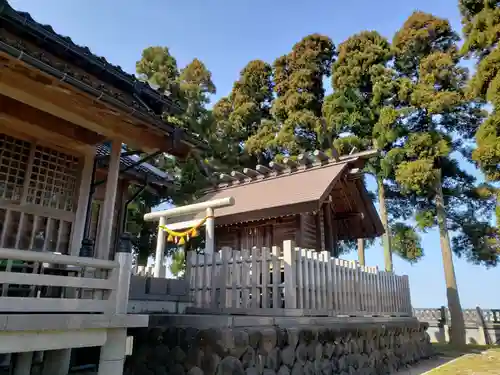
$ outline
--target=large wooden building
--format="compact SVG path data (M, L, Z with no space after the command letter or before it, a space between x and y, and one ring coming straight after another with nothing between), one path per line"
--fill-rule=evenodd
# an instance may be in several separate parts
M148 316L127 314L128 280L121 283L117 273L128 275L130 242L127 236L121 237L120 256L114 255L124 222L127 202L135 196L127 189L132 184L162 193L173 183L169 178L146 163L146 159L164 152L183 158L204 142L162 120L162 115L178 110L170 98L84 47L76 45L70 38L58 34L49 26L38 23L27 13L16 11L4 0L0 0L0 321L13 323L1 326L0 373L9 366L8 373L28 375L40 364L42 374L61 375L69 373L72 348L101 347L99 375L123 375L127 328L147 326ZM105 356L113 349L113 362ZM119 294L123 305L117 304Z
M235 199L234 206L218 209L215 218L215 239L217 249L226 246L236 249L249 249L255 246L262 247L281 246L284 240L293 239L299 247L335 252L338 241L377 237L383 233L383 226L372 202L364 186L363 175L360 171L367 159L374 156L377 152L371 151L361 152L342 157L329 158L319 150L313 153L300 155L297 161L287 159L281 164L272 162L268 167L259 165L254 169L245 169L220 176L222 183L207 192L198 202L230 197ZM203 218L204 212L194 216L175 217L175 222L192 222Z

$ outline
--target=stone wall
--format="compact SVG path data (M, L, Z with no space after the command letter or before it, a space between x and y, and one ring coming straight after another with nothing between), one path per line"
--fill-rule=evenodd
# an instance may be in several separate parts
M133 275L130 282L129 294L128 313L133 314L158 313L173 313L180 314L185 312L186 308L191 305L191 299L189 296L189 284L186 280L178 279L154 278L150 277Z
M432 348L426 330L428 325L411 318L263 318L211 316L159 316L151 321L158 327L136 330L131 332L135 337L133 355L127 359L124 375L281 375L388 374L432 355Z
M470 344L491 345L500 345L500 309L482 309L478 307L475 309L463 309L465 328L466 343ZM414 309L414 316L418 319L429 324L428 332L432 342L445 343L449 342L449 333L451 321L448 309L443 306L441 308L429 309Z

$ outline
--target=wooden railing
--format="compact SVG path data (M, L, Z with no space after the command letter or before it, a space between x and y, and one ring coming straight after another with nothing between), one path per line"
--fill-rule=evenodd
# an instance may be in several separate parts
M292 241L285 241L282 249L276 247L238 251L227 248L215 253L202 255L193 253L188 256L186 275L190 283L194 307L256 309L305 309L337 314L393 314L412 315L408 277L380 271L375 267L363 267L355 262L332 258L329 253L296 248Z
M126 313L126 307L128 300L128 291L131 273L131 253L118 252L114 261L64 255L56 253L0 248L0 282L1 286L0 307L0 313L95 313L118 314Z

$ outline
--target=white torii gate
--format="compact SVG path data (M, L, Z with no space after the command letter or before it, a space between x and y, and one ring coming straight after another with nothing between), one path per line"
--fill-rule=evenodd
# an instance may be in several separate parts
M168 218L205 211L207 218L205 225L206 236L205 241L206 244L205 251L212 254L215 250L214 225L214 209L232 206L235 202L233 196L225 198L187 205L173 208L165 210L152 212L144 215L144 221L159 221L154 269L153 271L154 277L165 277L163 264L165 247L165 240L166 232L160 227L166 225ZM197 224L200 220L193 220L170 224L168 229L177 230L189 228Z

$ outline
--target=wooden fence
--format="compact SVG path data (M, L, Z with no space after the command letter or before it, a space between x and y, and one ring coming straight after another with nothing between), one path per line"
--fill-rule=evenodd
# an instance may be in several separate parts
M227 248L212 254L189 254L187 263L186 276L190 282L191 293L195 307L250 309L274 309L278 308L315 310L338 314L394 314L411 315L412 311L410 298L408 277L379 271L377 267L362 267L356 262L333 258L326 252L295 248L293 241L285 241L282 249L278 247L247 250L234 250Z
M135 276L141 276L150 277L154 277L154 266L142 266L136 265L132 267L132 274Z

